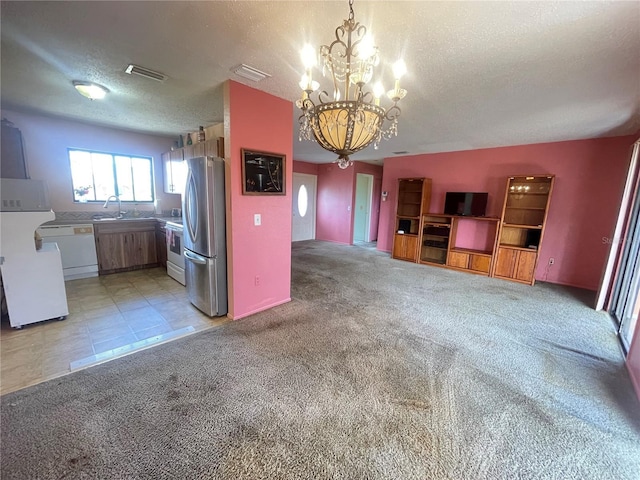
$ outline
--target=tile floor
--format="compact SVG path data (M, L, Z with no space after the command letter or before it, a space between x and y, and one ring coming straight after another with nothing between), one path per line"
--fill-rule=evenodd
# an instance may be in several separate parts
M136 271L65 282L70 315L63 321L48 321L27 325L21 330L12 329L8 320L2 322L0 333L0 395L68 373L73 370L113 358L194 332L217 326L227 321L227 317L209 318L190 304L183 286L166 275L166 270L159 268Z

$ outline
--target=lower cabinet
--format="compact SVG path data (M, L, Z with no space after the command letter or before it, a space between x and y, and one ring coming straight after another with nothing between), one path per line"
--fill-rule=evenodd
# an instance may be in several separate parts
M96 245L99 273L101 274L132 270L154 266L158 264L156 241L156 222L132 221L124 221L120 222L95 224Z
M468 251L450 251L447 260L447 266L455 268L468 270L474 272L488 275L490 271L492 255L490 254L470 250Z
M499 247L493 276L518 281L524 283L532 283L534 279L537 256L537 251L530 251L522 249L503 247Z
M164 222L158 222L156 226L156 248L157 252L158 262L161 266L166 268L167 258L167 249L166 230Z
M418 235L399 234L395 234L392 254L393 258L417 262L418 242Z

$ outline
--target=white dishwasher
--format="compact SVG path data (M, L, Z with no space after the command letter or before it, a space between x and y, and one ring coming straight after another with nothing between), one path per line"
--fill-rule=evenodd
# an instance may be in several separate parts
M36 230L41 236L44 243L56 243L61 254L64 277L65 281L82 278L93 277L98 275L98 266L94 234L94 229L92 224L78 224L76 225L47 225L41 226Z

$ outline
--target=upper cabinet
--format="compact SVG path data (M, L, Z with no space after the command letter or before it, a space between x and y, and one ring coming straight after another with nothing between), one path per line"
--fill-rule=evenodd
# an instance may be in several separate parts
M183 149L176 149L162 154L164 181L164 190L166 193L181 194L184 188L184 183L186 180L186 166L183 157Z
M224 158L224 138L214 138L202 142L186 146L166 152L162 155L164 182L164 191L167 193L182 194L186 180L186 165L185 160L198 157L207 156L211 156Z
M524 176L510 177L507 181L506 191L501 220L501 226L498 239L498 256L494 269L493 276L533 285L535 281L535 270L544 234L554 181L554 175Z
M1 143L0 170L2 178L6 178L27 179L28 175L25 158L22 135L19 129L14 127L12 123L3 118L2 122L0 139Z
M428 212L431 198L431 179L425 178L399 179L398 188L398 196L392 257L398 259L414 262L418 262L418 254L419 234L421 230L422 216Z

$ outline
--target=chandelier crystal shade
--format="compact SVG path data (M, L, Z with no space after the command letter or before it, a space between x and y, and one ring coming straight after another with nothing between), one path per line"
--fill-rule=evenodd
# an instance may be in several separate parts
M314 50L309 44L303 48L302 57L305 71L299 84L303 92L296 104L303 112L299 119L300 127L299 140L317 141L324 149L338 154L337 162L340 168L346 169L353 163L349 156L373 144L376 149L381 140L397 135L398 118L401 112L397 104L407 93L398 83L406 71L406 67L402 59L394 65L395 87L386 94L393 103L387 110L380 105L380 97L385 93L380 81L373 86L373 91L365 91L365 87L373 79L374 70L380 63L378 49L364 26L354 20L353 0L349 0L349 18L336 28L334 41L329 45L322 45L319 50L323 75L331 79L333 86L333 95L324 90L319 92L315 102L310 97L321 86L312 77L317 58ZM384 129L385 121L389 126Z

